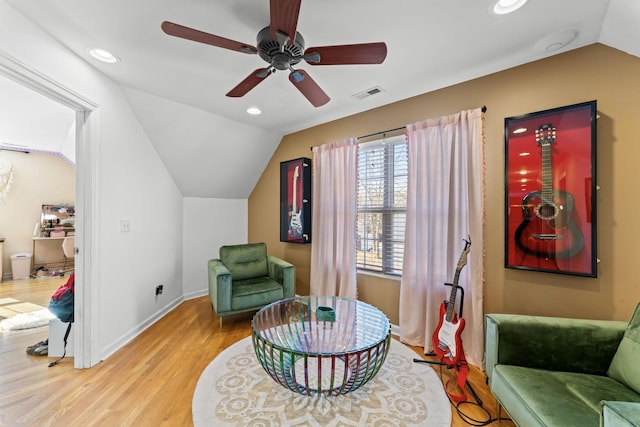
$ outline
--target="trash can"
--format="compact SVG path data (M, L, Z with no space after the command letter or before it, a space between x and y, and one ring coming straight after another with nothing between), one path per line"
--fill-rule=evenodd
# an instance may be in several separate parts
M11 259L12 275L13 280L29 278L30 276L31 265L31 261L32 253L17 253L10 256Z

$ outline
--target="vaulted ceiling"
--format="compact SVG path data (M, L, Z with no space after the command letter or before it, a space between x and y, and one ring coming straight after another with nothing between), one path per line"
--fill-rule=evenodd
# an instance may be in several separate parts
M331 99L325 106L313 107L289 80L289 71L278 71L241 98L231 98L224 95L256 69L267 66L257 55L250 55L166 35L159 26L166 20L255 46L258 31L269 25L269 0L168 0L106 1L94 0L36 1L4 0L119 85L184 196L238 198L247 198L283 135L430 91L598 42L640 57L640 2L629 0L531 0L515 13L499 16L490 11L495 0L458 0L454 1L412 0L389 2L384 0L302 1L297 30L304 38L308 47L385 41L388 53L383 65L313 66L303 61L295 67L309 73ZM41 134L48 134L53 150L67 134L65 110L40 97L26 96L30 136L16 131L25 115L10 117L11 126L0 126L0 143L39 144L37 149L46 150ZM22 109L15 107L16 99L22 99L15 85L5 92L4 79L0 77L0 92L10 94L12 107L2 106L8 97L0 97L0 113L8 118ZM91 47L107 48L119 57L119 63L106 64L95 61L86 51ZM211 156L203 156L212 139L228 141L220 161L212 165ZM382 91L362 99L352 96L377 86ZM253 105L263 110L260 116L249 116L245 110ZM34 117L42 127L34 128ZM219 176L224 176L225 185L221 185Z

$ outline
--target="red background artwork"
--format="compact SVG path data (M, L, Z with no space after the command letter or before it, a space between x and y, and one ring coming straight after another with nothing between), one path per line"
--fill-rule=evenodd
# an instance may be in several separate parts
M510 267L580 275L594 275L592 205L593 150L595 146L592 142L592 109L596 108L591 102L570 107L532 114L519 118L505 119L506 143L506 226L505 237L506 253L505 266ZM543 149L537 141L535 131L545 125L552 125L555 129L554 137L547 141L550 164L547 163L547 189L550 183L554 193L553 200L545 201L540 192L543 187ZM552 203L558 216L551 220L543 214L544 210L538 206L547 202Z

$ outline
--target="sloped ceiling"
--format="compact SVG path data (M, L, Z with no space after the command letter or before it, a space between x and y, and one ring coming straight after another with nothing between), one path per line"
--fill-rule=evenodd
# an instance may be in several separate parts
M287 72L277 72L242 98L229 98L224 95L254 69L266 66L258 57L172 37L161 32L160 23L167 20L255 46L255 34L269 23L269 0L187 0L176 2L168 0L108 1L93 0L39 1L0 0L7 2L119 84L163 161L185 196L233 198L247 198L283 135L308 127L597 42L640 56L640 2L632 0L530 0L524 7L511 15L497 16L490 12L493 0L444 1L407 0L395 3L381 0L302 2L298 27L308 46L317 46L385 41L389 52L382 65L314 66L299 64L332 98L325 106L314 109L288 80ZM116 64L100 64L87 55L88 47L101 47L113 51L122 60ZM378 94L358 101L352 95L378 85L384 90ZM573 33L576 39L554 51L547 49ZM250 117L245 111L248 106L259 106L264 114ZM0 144L9 138L0 133ZM19 140L14 131L10 140Z

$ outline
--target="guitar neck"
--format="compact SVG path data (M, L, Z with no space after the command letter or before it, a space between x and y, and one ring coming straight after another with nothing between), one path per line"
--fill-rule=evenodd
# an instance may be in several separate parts
M457 269L454 278L451 293L448 300L447 307L446 320L451 322L453 318L454 310L456 299L458 282L461 269Z
M299 166L296 166L293 178L292 177L293 194L292 207L292 211L294 214L297 213L297 181L299 172L298 171Z
M541 191L543 200L547 201L552 200L553 193L552 176L551 151L550 144L545 144L541 146L542 168L542 189Z
M455 303L456 298L459 279L460 274L463 268L466 263L466 257L470 249L471 243L470 239L465 241L465 246L461 254L455 271L453 283L451 293L447 304L446 321L451 322L453 318Z

